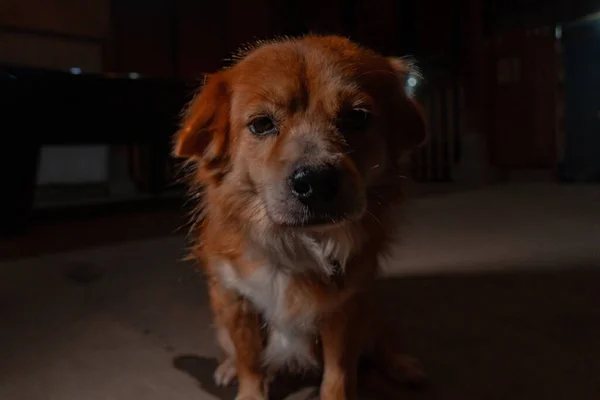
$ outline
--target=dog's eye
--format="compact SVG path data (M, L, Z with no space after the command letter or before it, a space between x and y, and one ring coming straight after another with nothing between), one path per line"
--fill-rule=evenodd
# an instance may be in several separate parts
M371 114L368 110L362 109L353 109L343 114L338 118L337 125L338 129L343 133L360 133L366 131L370 124L371 120Z
M279 130L271 118L263 116L256 118L249 123L248 128L254 135L261 136L272 134L276 134Z

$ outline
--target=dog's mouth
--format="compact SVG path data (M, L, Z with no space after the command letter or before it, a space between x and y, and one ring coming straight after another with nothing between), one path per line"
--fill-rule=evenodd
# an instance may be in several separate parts
M316 210L294 202L289 202L281 207L267 207L269 217L273 223L282 227L316 230L325 230L351 224L362 218L366 211L366 207L365 202L357 200L354 204L346 204L332 205L331 208L324 210Z

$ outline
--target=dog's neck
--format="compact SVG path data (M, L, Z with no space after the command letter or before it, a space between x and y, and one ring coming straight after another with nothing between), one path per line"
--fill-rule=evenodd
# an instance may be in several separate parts
M297 274L308 273L319 276L326 280L337 280L345 273L346 267L353 254L361 250L362 239L355 227L349 225L329 228L322 231L313 231L298 229L285 229L277 228L264 231L250 231L249 238L251 256L265 258L268 263L281 270L291 274Z

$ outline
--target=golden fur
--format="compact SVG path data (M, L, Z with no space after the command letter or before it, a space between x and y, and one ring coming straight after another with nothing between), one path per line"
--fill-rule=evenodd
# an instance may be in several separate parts
M378 258L386 249L396 228L385 215L401 198L399 156L425 140L425 125L420 107L404 93L404 83L412 66L403 60L384 57L337 36L308 36L263 43L246 50L231 67L208 76L204 85L186 111L180 131L176 134L174 153L195 165L190 182L201 191L200 214L195 221L193 257L199 261L207 275L218 340L227 357L215 373L216 383L226 385L237 377L239 383L238 400L266 400L269 373L285 368L322 368L323 376L320 395L323 400L355 399L357 395L357 370L359 358L368 357L391 379L403 374L413 379L423 378L418 363L399 352L394 332L379 318L370 290L378 271ZM298 165L310 168L332 167L337 172L335 204L321 205L327 210L318 212L300 202L290 192L288 181Z

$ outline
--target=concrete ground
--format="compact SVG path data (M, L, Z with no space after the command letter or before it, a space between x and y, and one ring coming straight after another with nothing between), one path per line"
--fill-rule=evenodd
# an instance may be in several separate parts
M404 233L393 257L386 264L386 278L381 283L379 292L387 309L402 323L407 350L422 359L430 374L431 386L421 391L400 390L394 399L428 399L592 400L600 398L600 188L596 186L515 185L424 196L409 202L397 217ZM216 389L211 378L218 354L211 331L206 295L201 277L186 263L177 261L184 255L184 242L180 235L149 239L0 262L0 400L93 400L234 399L234 389ZM298 390L280 385L274 399L307 399L314 393L314 386Z

